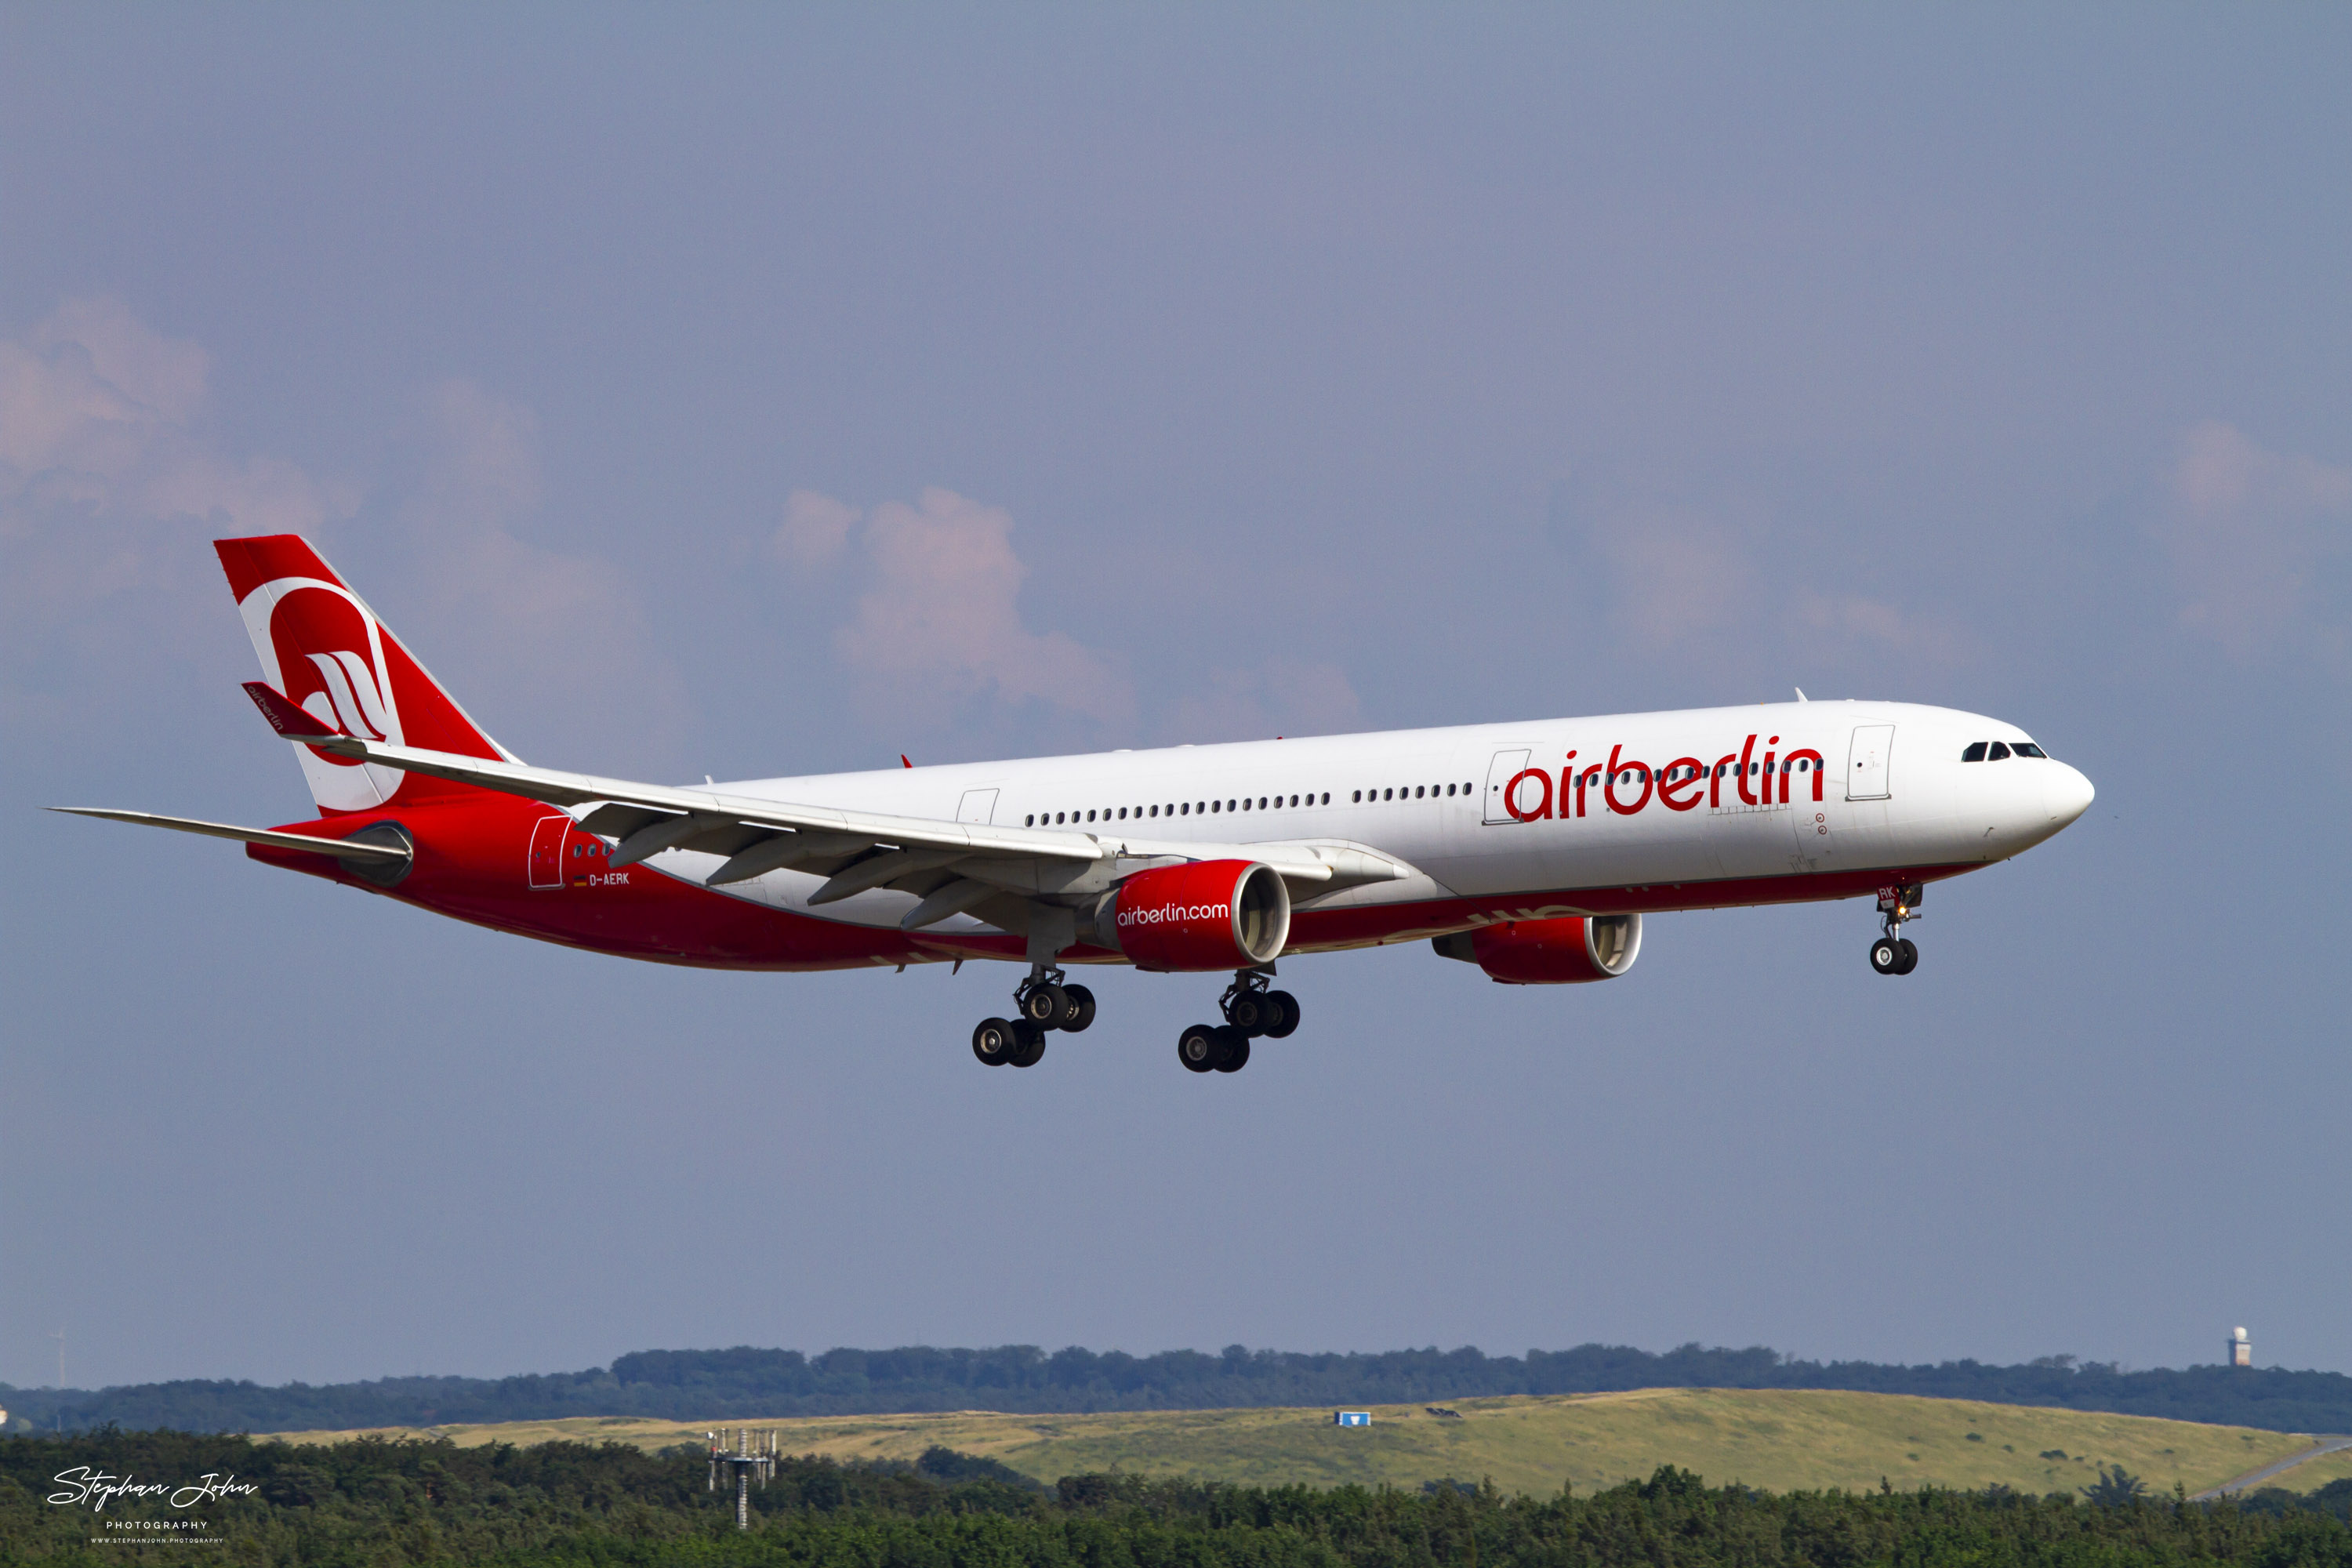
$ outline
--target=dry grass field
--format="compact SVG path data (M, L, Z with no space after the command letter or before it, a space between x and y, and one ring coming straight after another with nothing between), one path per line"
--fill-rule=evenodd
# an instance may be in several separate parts
M1475 1399L1454 1402L1454 1418L1413 1406L1375 1406L1370 1428L1337 1428L1328 1409L1265 1409L1052 1415L975 1413L750 1421L779 1429L785 1452L856 1459L910 1459L933 1444L993 1458L1043 1481L1089 1469L1258 1484L1418 1486L1430 1479L1490 1479L1506 1491L1549 1495L1567 1483L1584 1492L1646 1476L1659 1464L1681 1465L1717 1483L1736 1480L1769 1489L1944 1486L1977 1488L1999 1481L2037 1494L2089 1484L2101 1465L2120 1465L2162 1492L2179 1481L2194 1493L2308 1446L2296 1435L2130 1416L1864 1393L1665 1389L1605 1394ZM386 1431L385 1436L444 1436L460 1444L620 1440L650 1449L699 1438L706 1425L618 1417ZM2273 1483L2307 1490L2348 1470L2341 1455L2288 1471ZM292 1441L325 1441L356 1433L288 1433Z

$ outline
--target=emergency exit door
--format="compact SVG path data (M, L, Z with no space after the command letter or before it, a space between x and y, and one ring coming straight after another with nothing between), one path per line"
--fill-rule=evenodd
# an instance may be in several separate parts
M563 884L563 853L568 831L573 821L566 815L542 816L535 825L530 847L528 865L530 887L535 889L560 889Z
M1846 778L1846 798L1850 801L1886 799L1890 797L1891 750L1895 727L1892 725L1858 726L1853 732Z
M957 815L957 822L968 825L987 825L991 823L999 794L998 788L967 790L961 795Z

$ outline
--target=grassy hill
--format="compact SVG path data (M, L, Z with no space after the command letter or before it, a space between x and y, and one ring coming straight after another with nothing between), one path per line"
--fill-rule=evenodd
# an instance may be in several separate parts
M1416 1488L1426 1479L1490 1478L1503 1490L1549 1495L1570 1481L1581 1493L1646 1476L1662 1463L1769 1489L1913 1488L1923 1483L1977 1489L1998 1481L2036 1494L2076 1489L2095 1479L2100 1465L2119 1465L2165 1492L2178 1480L2194 1493L2306 1447L2302 1436L2263 1430L2028 1406L1847 1392L1663 1389L1616 1394L1481 1398L1452 1402L1458 1417L1436 1416L1421 1406L1375 1406L1371 1428L1336 1428L1327 1408L1157 1412L1063 1415L974 1412L748 1422L779 1429L785 1452L855 1459L910 1459L933 1444L993 1458L1043 1481L1089 1470L1271 1485L1383 1484ZM700 1437L704 1424L615 1417L383 1431L388 1435L447 1436L460 1445L618 1440L650 1449ZM2336 1473L2327 1460L2274 1482L2305 1489ZM326 1441L355 1433L288 1433L292 1441Z

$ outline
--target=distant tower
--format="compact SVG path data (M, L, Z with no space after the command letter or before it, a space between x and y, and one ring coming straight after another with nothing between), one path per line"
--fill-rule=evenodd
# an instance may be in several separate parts
M723 1469L731 1471L736 1493L736 1522L738 1530L749 1529L749 1489L755 1476L763 1489L778 1462L779 1449L776 1434L771 1430L755 1432L743 1428L709 1432L709 1488L717 1490Z
M2238 1368L2252 1368L2252 1349L2247 1329L2241 1326L2233 1329L2228 1342L2229 1364Z

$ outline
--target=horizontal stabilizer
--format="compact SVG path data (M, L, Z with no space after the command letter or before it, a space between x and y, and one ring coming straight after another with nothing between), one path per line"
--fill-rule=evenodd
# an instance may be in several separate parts
M348 862L382 865L408 864L413 853L404 847L329 839L289 832L251 828L131 811L99 808L49 807L56 812L164 828L299 852L315 853Z
M324 724L265 682L249 681L242 683L243 688L279 735L291 740L330 739L341 736L343 731Z

